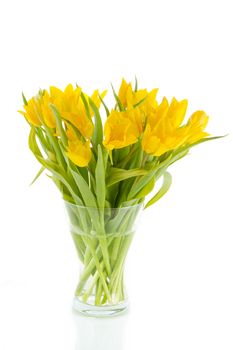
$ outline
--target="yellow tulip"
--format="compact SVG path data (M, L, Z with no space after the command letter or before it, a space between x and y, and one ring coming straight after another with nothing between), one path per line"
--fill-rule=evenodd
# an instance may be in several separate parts
M131 83L127 83L123 77L121 84L118 94L119 99L122 105L122 106L127 107L127 95L128 89L132 88Z
M42 96L41 101L41 110L44 122L47 126L51 128L55 128L56 126L56 121L53 113L50 107L50 103L53 103L54 105L54 99L49 95L48 91L45 90Z
M198 141L203 138L209 136L209 134L205 132L204 131L205 127L207 126L209 117L208 117L204 111L196 111L196 112L192 114L192 115L189 119L187 125L185 126L187 130L188 136L187 143L190 144L191 144Z
M165 118L167 114L169 108L169 104L166 98L163 98L162 102L160 103L158 107L153 110L153 112L149 113L147 116L147 121L146 119L147 125L149 124L151 129L155 128L156 126L157 128L161 125Z
M20 111L21 115L22 113L28 121L35 126L40 126L43 124L51 128L55 128L56 127L56 123L55 118L51 109L50 108L50 103L54 104L57 99L57 92L55 95L55 90L62 92L59 89L55 88L50 88L50 93L46 90L42 91L36 96L30 99L27 104L24 105L25 112Z
M140 134L138 128L136 124L132 119L133 115L132 116L133 111L129 112L125 111L121 112L114 110L112 110L106 121L104 128L104 132L105 138L103 142L104 146L109 150L117 149L125 147L132 144L136 143Z
M135 106L137 106L137 124L139 127L141 133L144 128L146 123L146 120L150 114L154 112L158 105L156 98L157 93L158 89L154 89L148 93L147 89L140 89L136 91L133 91L131 83L127 83L123 78L118 94L119 99L126 111L135 110Z
M90 161L92 156L92 152L90 146L90 142L84 142L76 138L76 140L68 142L67 155L68 157L72 162L80 167L86 167Z
M79 87L74 88L71 83L65 88L64 92L54 87L50 88L50 92L53 97L53 102L59 111L62 117L66 120L70 121L80 132L84 137L89 139L93 135L94 126L92 121L89 117L93 116L93 112L89 104L89 100L88 96L84 93L83 94L86 99L87 105L89 109L90 115L87 114L84 103L81 96L81 88ZM98 90L95 90L91 97L97 108L99 108L101 103ZM104 98L106 91L100 94L101 98Z
M149 92L145 89L141 89L134 92L131 84L122 79L122 82L118 93L118 97L125 110L120 112L113 110L105 123L104 133L105 135L104 146L110 150L117 148L122 148L127 146L136 142L141 134L142 134L145 127L148 116L156 110L157 106L156 95L158 90L156 89Z
M72 123L79 131L84 137L89 138L92 136L94 128L92 121L84 114L78 113L77 112L75 113L63 111L62 113L62 117L66 120Z
M134 107L132 106L138 105L142 112L150 112L152 108L153 109L157 107L156 95L158 90L159 89L154 89L148 93L147 89L143 89L137 90L135 93L132 89L132 86L130 85L127 91L127 97L126 95L127 103L127 107L128 109Z
M79 87L74 89L72 85L72 84L67 85L67 86L63 92L59 89L55 87L50 87L50 93L54 103L56 107L62 115L64 111L68 113L71 113L75 111L80 98L81 92L81 88Z
M61 90L58 88L54 86L50 86L49 90L50 92L50 94L53 100L55 100L59 98L63 94L62 90Z
M55 105L64 120L71 122L80 132L85 138L90 138L93 132L93 124L89 117L87 116L86 112L85 107L81 98L81 88L79 87L73 88L72 84L68 84L64 91L54 87L50 87L51 102Z
M148 116L147 123L142 140L142 147L145 152L155 156L159 156L168 151L173 150L185 145L191 144L209 135L203 131L208 122L208 118L203 111L198 111L193 114L186 125L181 125L184 119L187 107L187 100L185 100L178 102L174 97L170 105L165 97L162 102L154 112Z
M150 114L154 112L158 105L156 98L156 97L158 90L159 89L154 89L149 92L148 93L146 89L147 94L144 98L143 102L139 104L139 108L144 115L144 117L146 117ZM142 98L140 98L140 94L137 98L139 100L138 102L142 101Z
M91 96L91 98L94 103L99 110L101 104L101 100L102 99L104 98L107 92L107 90L104 91L100 94L98 90L95 90ZM94 114L90 107L90 105L89 107L90 109L90 113L92 117ZM89 105L88 96L87 95L87 99L88 105ZM100 96L102 98L100 100Z
M66 134L69 141L75 141L77 138L77 132L76 134L73 128L69 123L65 123L66 125Z
M28 101L24 106L25 111L19 111L26 119L29 123L37 127L41 126L41 124L40 107L38 99L35 97L34 97L29 100Z
M142 143L142 147L145 152L149 154L151 154L155 156L159 156L163 154L168 151L175 149L183 145L187 139L186 133L185 133L184 129L181 128L176 130L176 132L171 133L164 136L164 137L160 134L154 129L152 130L149 124L148 124L143 135Z
M174 128L178 128L184 120L188 104L188 102L186 99L179 102L174 98L173 98L171 103L167 114L167 118L170 119L171 122Z
M143 111L147 110L147 114L152 108L158 107L157 106L156 96L158 89L154 89L148 93L147 89L140 89L136 91L133 91L131 83L127 83L124 78L122 81L118 94L119 99L121 103L126 109L130 109L131 108L140 102L139 108Z

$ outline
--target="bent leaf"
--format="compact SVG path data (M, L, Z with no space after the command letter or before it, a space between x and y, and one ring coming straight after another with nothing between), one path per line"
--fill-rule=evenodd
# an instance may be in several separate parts
M147 208L156 202L166 194L170 187L172 182L172 177L170 173L169 172L165 172L163 176L163 183L159 191L149 200L145 206L145 208Z
M136 198L138 199L146 197L153 189L155 184L155 177L153 177L145 186L140 192L139 191L135 197Z
M222 138L228 136L227 133L226 135L218 136L204 138L190 145L190 148L202 143L205 142L213 140Z
M46 167L42 166L34 178L30 184L30 186L33 185L43 172L45 169L45 168Z
M50 171L57 180L61 181L72 195L77 205L83 205L83 203L80 198L75 184L68 176L62 168L52 161L48 159L44 159L37 144L36 139L36 132L34 127L32 127L30 131L28 143L29 143L29 147L40 164Z
M115 168L113 167L109 169L109 174L106 180L106 183L108 187L113 185L114 184L123 180L128 179L132 177L135 177L147 174L148 172L148 171L144 169L138 168L127 170L119 168Z

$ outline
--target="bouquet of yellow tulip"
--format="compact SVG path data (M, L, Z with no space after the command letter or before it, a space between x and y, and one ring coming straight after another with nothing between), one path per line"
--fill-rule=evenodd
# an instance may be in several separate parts
M163 178L161 187L143 207L146 208L153 204L167 192L171 184L171 176L167 170L170 165L187 155L192 146L215 138L204 131L209 118L204 111L197 111L183 124L187 107L187 100L177 101L174 97L170 103L165 97L160 104L156 100L157 90L138 89L137 80L134 87L123 79L118 94L113 87L114 106L110 111L104 100L107 91L100 93L96 89L90 97L78 86L73 87L70 83L63 91L55 87L50 87L49 91L42 90L28 101L23 94L24 111L20 111L30 125L29 146L35 157L42 164L35 181L46 168L50 173L50 177L61 192L69 215L72 234L79 257L84 266L76 292L79 310L87 312L88 307L100 307L106 311L108 307L116 312L125 308L125 293L123 281L123 270L125 258L132 239L137 215L144 202L147 195L152 192L158 179ZM100 112L100 105L107 117L103 128Z

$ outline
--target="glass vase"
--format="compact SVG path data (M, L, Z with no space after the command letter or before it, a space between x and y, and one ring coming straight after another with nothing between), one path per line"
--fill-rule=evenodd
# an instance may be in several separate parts
M79 279L75 294L73 306L75 310L90 316L109 316L123 312L127 308L128 304L124 281L124 270L126 257L134 236L138 215L143 206L142 203L128 207L99 209L90 207L85 207L65 202L66 209L68 214L70 229L81 265Z

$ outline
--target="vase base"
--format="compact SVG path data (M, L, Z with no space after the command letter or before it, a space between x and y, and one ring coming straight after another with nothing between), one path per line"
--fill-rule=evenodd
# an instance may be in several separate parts
M128 301L126 300L114 305L97 306L85 303L79 300L79 298L75 297L74 296L73 305L73 309L84 315L91 317L111 317L116 316L126 311L128 307Z

